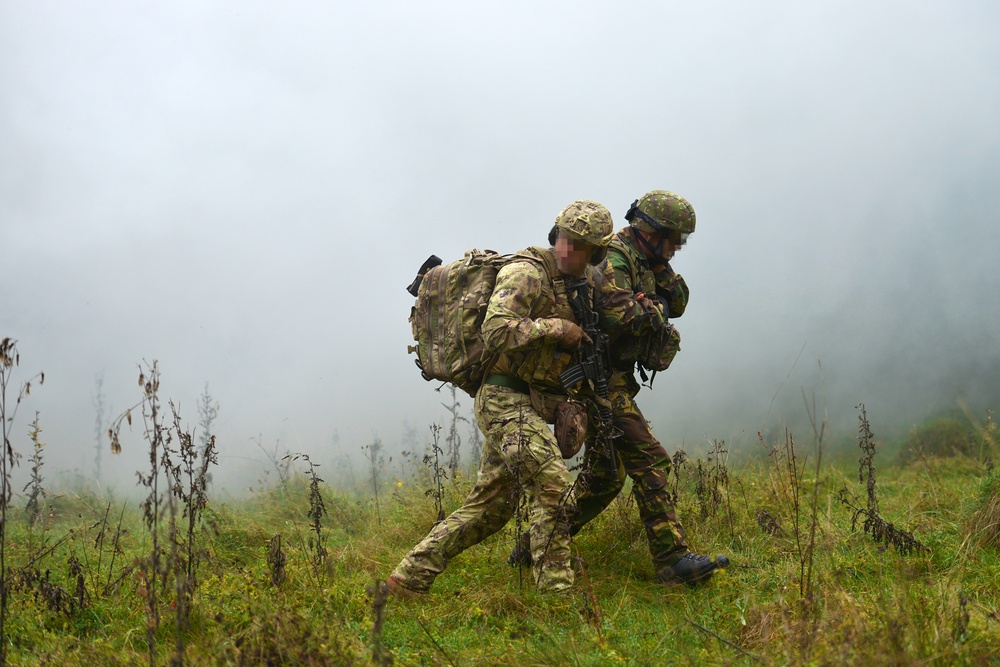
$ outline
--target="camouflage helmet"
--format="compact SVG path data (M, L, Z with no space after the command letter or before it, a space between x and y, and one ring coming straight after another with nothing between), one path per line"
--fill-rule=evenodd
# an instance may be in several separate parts
M610 243L614 233L614 228L611 214L606 207L596 202L588 200L577 200L563 209L556 218L555 227L566 231L571 235L599 248L606 248Z
M641 231L653 233L661 233L671 231L686 235L695 232L696 217L694 210L690 203L684 198L674 193L664 190L652 190L634 202L625 216L632 226Z

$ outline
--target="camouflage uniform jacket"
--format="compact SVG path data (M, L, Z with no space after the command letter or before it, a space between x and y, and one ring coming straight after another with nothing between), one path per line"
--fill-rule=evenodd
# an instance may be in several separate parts
M558 374L576 362L576 355L559 348L558 341L564 332L561 320L577 321L567 296L563 280L556 269L554 250L533 247L517 253L525 259L510 262L500 270L482 327L486 351L498 355L489 372L516 377L543 391L562 392ZM616 287L609 267L605 264L603 269L588 265L585 275L594 296L594 307L599 317L600 326L610 334L642 335L665 325L662 309L638 303L630 292Z
M680 317L684 313L688 301L689 291L682 277L674 272L669 264L652 266L645 257L634 236L631 227L626 227L616 234L610 245L606 264L613 273L613 280L618 288L637 294L642 293L647 297L658 302L664 319ZM612 335L611 357L613 368L622 373L631 373L637 358L639 333L620 331Z

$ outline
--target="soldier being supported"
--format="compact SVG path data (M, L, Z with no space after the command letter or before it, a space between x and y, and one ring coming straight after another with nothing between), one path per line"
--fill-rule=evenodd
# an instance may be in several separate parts
M729 564L725 556L711 557L690 553L684 530L676 514L667 482L671 462L665 450L655 437L633 398L641 388L634 376L634 369L664 370L679 349L679 336L668 326L651 333L633 334L623 331L613 338L611 349L613 373L608 383L614 424L623 434L616 441L616 457L609 457L601 447L588 447L577 500L578 510L571 529L572 536L604 510L622 489L626 475L633 480L633 493L647 536L654 567L661 583L694 583L706 579L718 568ZM684 314L689 294L684 278L674 272L669 262L695 228L695 213L690 203L679 195L663 190L653 190L632 204L625 217L631 224L616 234L608 249L608 262L613 270L616 286L642 296L655 296L666 317L675 318ZM510 555L510 564L527 564L532 556L525 538Z
M485 439L476 484L462 506L434 527L427 536L406 555L385 584L396 595L427 591L452 558L501 529L513 515L522 492L529 507L534 580L540 591L559 591L571 587L575 579L570 564L570 526L575 514L575 499L570 476L557 440L549 426L555 418L556 404L567 399L558 374L577 363L576 352L584 340L591 342L577 322L567 296L563 278L586 277L603 326L639 335L664 325L663 313L650 303L638 304L625 290L615 290L610 281L605 283L595 265L601 263L613 234L612 217L604 206L591 201L575 201L560 213L548 238L553 248L528 248L499 271L482 330L488 353L497 357L476 396L474 412Z

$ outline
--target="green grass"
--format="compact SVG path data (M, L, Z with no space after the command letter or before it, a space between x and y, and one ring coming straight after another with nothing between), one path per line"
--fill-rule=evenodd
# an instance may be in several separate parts
M997 477L967 458L921 458L900 467L877 468L880 514L930 549L904 557L852 526L852 512L836 499L844 485L862 499L866 493L850 463L825 466L820 470L810 600L803 596L802 558L794 536L794 513L787 476L768 459L731 468L724 503L702 518L690 461L681 472L680 516L696 551L729 554L734 565L700 587L667 588L656 584L634 502L625 494L576 538L575 549L587 573L570 593L536 593L527 574L505 564L514 539L513 526L458 556L422 600L389 600L381 640L398 665L931 664L1000 664L1000 559L997 552ZM435 510L422 482L411 478L381 494L381 524L367 495L323 488L328 513L323 521L326 564L313 565L307 482L299 476L285 489L275 488L238 501L214 502L206 513L204 545L189 628L184 635L186 665L372 665L373 604L367 588L386 575L433 524ZM7 625L9 665L148 665L146 598L142 596L141 562L152 542L134 506L126 506L121 551L110 567L111 543L121 504L111 505L102 552L95 543L107 508L102 498L66 495L53 499L44 523L29 527L15 511L7 531L6 568L15 573L36 557L38 570L70 594L76 586L66 563L72 555L84 564L86 604L69 612L51 610L36 585L10 580ZM174 588L161 589L155 663L163 666L176 657ZM800 494L800 545L808 540L816 468L807 461ZM269 541L279 532L285 547L287 579L273 586L267 560ZM776 537L760 529L755 513L764 507L776 517L783 531ZM446 489L446 510L455 509L470 486L467 479ZM106 583L126 573L117 587Z

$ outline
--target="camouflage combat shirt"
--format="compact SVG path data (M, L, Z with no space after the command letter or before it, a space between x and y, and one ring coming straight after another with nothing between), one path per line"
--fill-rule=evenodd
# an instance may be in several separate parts
M556 269L554 250L532 247L517 254L525 258L510 262L500 270L482 327L486 352L498 355L489 372L516 377L543 391L562 392L558 374L577 362L576 354L559 348L558 342L563 333L562 319L578 323L567 296L563 280ZM664 326L665 320L662 309L647 302L645 306L636 300L631 292L617 287L612 278L611 268L605 262L601 268L588 266L585 272L601 328L610 334L640 336Z

